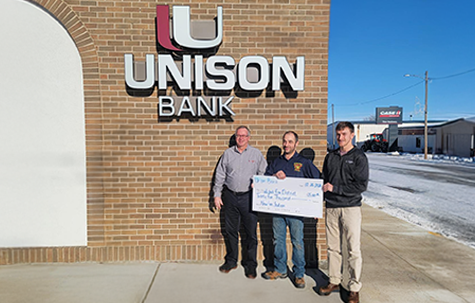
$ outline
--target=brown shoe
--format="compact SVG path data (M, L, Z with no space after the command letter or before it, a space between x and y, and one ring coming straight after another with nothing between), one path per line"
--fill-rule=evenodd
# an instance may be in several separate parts
M234 265L227 263L225 263L219 267L219 271L223 273L228 273L232 270L237 268L237 266L235 263Z
M350 291L348 298L348 303L359 303L359 293L357 292L352 292Z
M295 282L295 287L300 288L305 288L305 281L303 277L301 278L295 278L294 284Z
M269 271L262 274L263 279L270 280L283 279L287 278L287 273L283 274L280 273L276 271Z
M324 286L319 288L319 294L327 296L331 294L331 293L340 289L339 285L337 285L329 283L328 285Z

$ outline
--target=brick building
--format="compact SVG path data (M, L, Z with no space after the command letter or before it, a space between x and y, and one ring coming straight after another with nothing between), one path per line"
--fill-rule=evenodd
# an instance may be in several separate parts
M259 148L268 159L281 144L281 136L285 130L296 130L300 136L300 145L321 169L326 150L328 44L330 0L172 0L165 3L153 1L85 0L5 0L0 5L1 17L2 73L0 86L3 94L0 132L5 147L0 152L2 161L0 200L0 264L40 262L77 262L154 260L158 261L221 260L225 252L219 213L209 210L213 173L219 157L228 146L236 126L246 125L252 130L251 145ZM307 220L305 235L307 258L312 265L326 258L324 221ZM167 30L156 28L169 23L171 30L182 25L164 21L156 5L169 6L169 17L186 22L186 9L173 11L176 6L188 7L192 30L190 36L183 32L167 35ZM260 217L260 259L265 259L272 250L269 215ZM216 46L200 48L199 43L211 45L213 38L219 36L221 28L223 36ZM133 79L126 80L126 54L133 60L128 71ZM209 34L212 27L215 35L186 40L177 39ZM160 84L162 72L168 75L168 80ZM222 7L222 25L220 25L218 7ZM193 68L184 64L189 59Z

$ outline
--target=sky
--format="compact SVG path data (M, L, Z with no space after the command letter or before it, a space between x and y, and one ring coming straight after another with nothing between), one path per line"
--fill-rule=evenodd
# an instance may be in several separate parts
M375 107L399 106L403 108L403 121L415 120L424 121L425 87L424 74L428 71L428 120L450 120L475 116L475 0L456 0L452 1L434 0L361 0L356 1L332 0L331 5L330 18L328 100L328 123L332 122L332 103L334 107L334 121L348 120L353 121L365 120L375 115ZM407 74L421 77L403 77Z
M463 166L467 172L471 170L475 171L475 164L472 159L451 157L446 157L423 159L423 155L368 153L368 157L370 168L370 180L367 191L363 193L365 203L398 218L419 226L427 230L441 234L475 249L475 202L472 198L475 194L475 184L472 180L458 181L457 170L451 171L450 166ZM429 161L432 165L426 165Z

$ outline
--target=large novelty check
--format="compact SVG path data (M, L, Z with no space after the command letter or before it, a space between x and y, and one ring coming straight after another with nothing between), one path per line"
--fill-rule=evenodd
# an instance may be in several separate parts
M252 207L253 211L281 214L317 218L322 218L323 206L323 194L322 189L323 179L294 178L288 177L282 180L275 177L267 176L254 176L254 182Z

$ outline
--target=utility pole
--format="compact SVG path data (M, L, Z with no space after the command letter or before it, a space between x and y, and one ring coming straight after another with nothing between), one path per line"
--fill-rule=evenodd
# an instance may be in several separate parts
M424 132L424 159L427 159L428 149L428 79L429 81L428 75L428 71L426 71L425 74L425 106L424 113L425 111Z
M424 80L425 82L425 94L424 119L424 159L427 159L428 149L428 81L429 83L428 71L425 72L425 76L423 79L421 76L409 74L406 74L403 76L408 77L416 77Z

